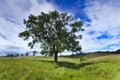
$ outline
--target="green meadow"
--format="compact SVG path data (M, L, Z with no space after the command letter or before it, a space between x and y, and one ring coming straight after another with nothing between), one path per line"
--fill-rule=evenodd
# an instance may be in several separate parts
M58 64L54 64L53 59L53 57L37 57L39 56L33 57L13 57L15 58L11 57L1 57L0 60L0 80L120 80L120 54L107 54L107 55L96 53L94 54L89 54L77 56L65 57L60 57L59 56L58 61L59 59Z

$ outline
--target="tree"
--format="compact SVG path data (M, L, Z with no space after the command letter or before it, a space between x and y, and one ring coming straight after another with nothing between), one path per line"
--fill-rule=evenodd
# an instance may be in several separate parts
M33 52L33 56L36 56L34 55L38 52L34 50Z
M23 55L25 54L21 54L21 57L25 56Z
M19 54L17 53L13 55L15 56L13 57L19 57Z
M14 57L14 54L7 54L6 57Z
M48 13L41 12L41 14L37 16L35 16L31 14L29 16L27 20L24 20L24 24L26 25L26 30L20 33L19 32L19 37L25 39L23 40L28 40L31 36L32 40L32 41L28 43L28 45L30 48L34 48L32 47L37 43L41 43L41 47L42 49L41 54L47 54L54 55L54 62L56 62L58 61L57 57L58 59L58 53L60 53L64 51L65 50L71 51L73 52L77 52L81 50L81 45L80 47L79 42L78 40L82 38L82 35L76 35L76 33L80 32L78 31L83 31L82 26L82 22L80 21L73 21L73 17L72 16L67 14L68 13L61 13L55 10L56 11L51 11Z
M26 52L25 56L28 56L29 54L29 52Z

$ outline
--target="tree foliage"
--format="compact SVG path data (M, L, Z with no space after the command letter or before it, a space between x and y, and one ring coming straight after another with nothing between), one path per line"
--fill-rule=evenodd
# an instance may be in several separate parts
M55 62L57 62L57 54L63 52L65 49L69 51L76 52L77 52L81 50L81 46L79 45L79 41L77 41L83 37L80 35L76 35L76 33L77 33L81 30L82 32L83 28L82 30L82 25L81 21L75 21L77 22L73 21L73 20L72 16L67 14L68 13L61 13L55 10L56 11L51 11L48 13L41 12L41 14L37 16L33 16L35 15L30 14L27 20L24 20L24 24L26 25L26 30L20 33L19 32L19 37L22 37L24 40L28 40L31 36L32 40L32 41L28 43L28 46L32 48L33 48L33 47L36 43L40 43L41 45L42 50L41 53L44 54L55 55Z

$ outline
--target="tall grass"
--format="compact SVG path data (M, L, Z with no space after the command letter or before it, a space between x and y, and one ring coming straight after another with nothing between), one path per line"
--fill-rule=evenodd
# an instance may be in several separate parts
M101 57L89 58L89 55L86 56L86 61L80 62L80 58L69 58L59 57L59 61L57 65L57 67L55 67L52 57L30 57L12 58L0 58L0 80L120 80L120 55L118 54L114 55L102 56Z

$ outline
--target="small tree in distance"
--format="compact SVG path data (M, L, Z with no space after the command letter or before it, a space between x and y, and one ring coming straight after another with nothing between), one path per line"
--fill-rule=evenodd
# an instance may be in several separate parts
M25 56L28 56L29 54L29 52L26 52Z
M28 46L32 48L33 48L33 46L37 43L41 43L41 47L42 49L41 53L44 54L49 54L54 55L54 62L56 62L58 61L57 57L58 59L58 53L60 53L64 51L65 50L71 51L73 52L77 52L81 50L81 46L79 45L79 41L77 41L83 37L80 35L76 35L76 33L83 30L82 28L82 24L81 21L75 21L77 22L73 21L73 20L72 16L67 14L68 13L61 13L55 10L56 11L51 11L48 13L41 12L41 14L37 16L31 15L33 14L29 15L28 20L24 20L24 24L26 25L26 30L20 33L19 32L19 37L25 39L23 40L27 40L31 37L33 40L33 41L28 43Z
M38 52L34 50L33 52L33 56L36 56L34 55Z

